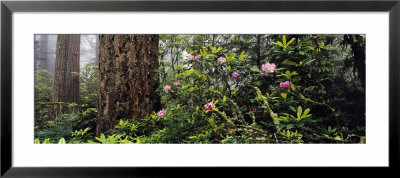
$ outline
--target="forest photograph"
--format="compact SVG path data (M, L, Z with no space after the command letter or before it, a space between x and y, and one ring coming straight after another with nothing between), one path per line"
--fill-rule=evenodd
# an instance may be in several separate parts
M366 80L366 34L361 34L35 34L34 39L34 129L34 144L366 144L366 96L365 92Z

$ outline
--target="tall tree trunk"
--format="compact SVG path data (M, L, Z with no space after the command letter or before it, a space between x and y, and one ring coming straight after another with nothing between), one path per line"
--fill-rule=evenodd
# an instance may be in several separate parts
M55 56L56 51L57 35L48 35L48 60L47 64L49 73L50 71L53 75L55 71L55 64L56 54Z
M68 55L69 61L68 59L67 76L67 93L68 99L65 101L70 102L78 103L79 99L79 83L80 63L80 35L69 35L70 39L69 38Z
M158 49L159 35L99 35L100 47L99 69L100 81L98 104L98 114L96 122L96 135L98 136L103 132L113 128L116 121L120 119L133 119L150 114L153 110L158 109L159 102L159 98L155 95L155 91L158 85L158 80L153 80L156 74L155 70L159 67L158 58Z
M34 38L34 71L36 71L40 69L40 60L39 56L41 55L39 55L40 47L39 48L40 40L40 35L35 35Z
M98 65L99 63L99 38L96 38L95 45L95 54L96 58L95 56L95 62L94 60L95 65Z
M261 66L261 59L262 61L261 56L261 36L259 33L257 36L256 34L257 41L256 45L256 49L255 49L256 51L257 57L256 61L257 59L256 63L257 61L257 66Z
M366 65L365 61L366 59L365 42L362 36L360 35L348 35L348 41L352 50L353 54L354 63L353 64L353 71L354 75L360 79L365 89L366 74L365 73ZM358 73L357 74L357 75L354 74Z
M54 80L53 93L54 91L53 102L70 102L77 103L79 99L79 88L80 56L80 35L58 35L57 40L56 59Z
M48 70L48 52L49 54L48 47L48 35L40 35L39 50L39 57L40 61L39 65L39 69L43 69Z

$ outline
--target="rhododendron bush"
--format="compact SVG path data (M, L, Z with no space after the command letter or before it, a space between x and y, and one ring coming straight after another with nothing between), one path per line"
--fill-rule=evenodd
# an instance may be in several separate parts
M181 63L165 73L163 83L164 89L159 91L163 105L166 110L166 116L157 120L155 126L166 131L159 141L165 143L337 143L359 143L365 141L364 88L365 84L358 78L361 72L355 67L351 68L347 66L353 55L343 41L343 35L296 35L271 35L266 39L271 40L270 44L265 46L265 56L258 59L251 46L243 47L241 43L236 46L230 43L209 45L200 45L187 44L185 50L188 54L180 53ZM165 86L174 85L167 93ZM180 85L175 85L174 81L180 81ZM361 45L365 45L365 41L360 41ZM261 50L259 46L252 47Z

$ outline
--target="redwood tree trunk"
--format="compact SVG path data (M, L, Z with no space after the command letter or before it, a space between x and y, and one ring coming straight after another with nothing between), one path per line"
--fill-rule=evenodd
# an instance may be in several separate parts
M116 121L120 119L133 119L150 114L154 109L158 109L159 100L154 92L158 86L158 80L153 80L156 74L155 70L159 67L158 60L158 47L159 35L99 35L99 68L100 82L98 104L98 114L96 122L96 135L98 136L103 132L113 128Z
M53 99L54 102L66 102L77 103L79 99L79 83L80 61L80 35L58 35L57 40L56 58L54 79L54 83L53 90L54 94Z
M69 61L68 59L67 76L67 95L68 97L66 101L71 102L78 103L79 99L79 83L80 63L80 35L68 35L70 36L68 50L68 55Z

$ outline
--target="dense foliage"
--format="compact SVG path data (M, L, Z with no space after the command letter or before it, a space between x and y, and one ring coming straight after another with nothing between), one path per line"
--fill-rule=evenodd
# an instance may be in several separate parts
M98 77L97 67L88 65L80 73L80 103L51 103L51 74L45 71L36 71L35 82L35 143L365 143L365 37L360 35L160 35L160 44L159 49L160 65L158 78L161 82L156 94L161 97L162 109L142 118L131 120L118 120L114 129L106 131L99 137L94 137L94 121L96 117ZM64 109L54 114L51 109L55 105L64 105Z

